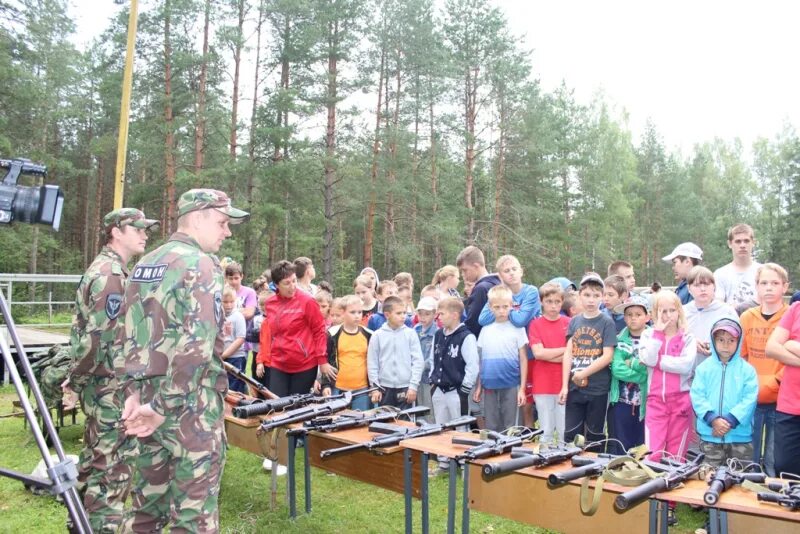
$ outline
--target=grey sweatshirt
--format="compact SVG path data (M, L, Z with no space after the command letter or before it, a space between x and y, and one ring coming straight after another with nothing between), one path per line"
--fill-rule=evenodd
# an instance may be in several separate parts
M394 331L387 322L374 332L369 342L367 363L368 367L368 376L370 385L391 388L409 388L416 391L419 386L424 365L424 361L418 336L414 330L404 325Z

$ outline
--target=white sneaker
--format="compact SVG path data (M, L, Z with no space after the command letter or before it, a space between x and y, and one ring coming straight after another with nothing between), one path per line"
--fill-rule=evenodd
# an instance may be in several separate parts
M278 464L274 464L270 459L265 458L262 464L263 469L266 471L272 471L273 465L277 465L276 474L278 476L282 476L286 474L287 470L286 466Z

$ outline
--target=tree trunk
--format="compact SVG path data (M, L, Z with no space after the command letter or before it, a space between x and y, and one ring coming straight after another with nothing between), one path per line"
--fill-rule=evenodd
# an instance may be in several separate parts
M435 228L435 224L437 220L438 204L437 149L434 109L433 97L429 104L430 149L431 173L432 218L434 222L433 249L434 270L442 266L442 253L440 239L440 233ZM431 89L431 95L433 94Z
M235 159L237 147L237 131L238 115L239 93L240 71L243 42L243 31L245 0L240 0L237 2L238 12L238 24L233 58L234 62L234 71L232 97L232 109L230 139L230 154L232 159Z
M564 250L564 267L566 273L571 273L572 269L571 248L571 230L570 226L571 218L570 213L569 190L569 170L564 170L561 175L562 183L563 210L564 218L564 229L566 236L563 242Z
M289 88L290 72L289 56L288 49L290 45L291 31L290 17L286 16L282 35L283 45L281 60L280 85L281 90L286 94ZM277 162L281 159L281 150L283 147L284 156L288 156L288 143L284 138L282 143L280 136L275 144L273 156L273 160ZM288 111L278 105L276 124L279 126L284 125L284 132L288 132Z
M392 114L392 122L390 131L388 172L387 173L388 192L386 196L385 236L387 244L384 257L384 273L394 272L395 262L394 253L396 241L395 200L394 191L397 179L397 151L399 120L399 109L401 97L401 78L400 51L398 51L398 57L395 80L396 86L394 110ZM387 102L389 96L387 91Z
M376 111L376 120L372 154L371 177L371 188L367 214L364 249L364 266L372 266L373 262L373 253L375 214L377 198L377 194L376 190L377 186L378 164L380 149L380 136L381 112L383 93L383 87L386 52L382 47L381 54L381 59L379 71L378 96Z
M331 21L328 26L328 56L326 101L327 115L325 142L324 177L324 187L323 185L325 227L323 245L323 278L330 282L333 278L333 257L335 224L334 203L334 189L336 181L335 157L336 141L336 116L338 43L339 31L338 21Z
M164 34L165 99L164 116L166 129L165 144L165 201L166 210L162 233L163 238L169 236L173 231L176 213L176 200L175 183L176 175L174 119L172 104L172 67L171 63L172 55L171 36L171 11L170 0L165 0Z
M505 158L507 127L507 110L503 90L500 88L498 97L499 101L499 133L498 152L497 169L495 181L494 215L493 220L493 237L492 239L493 255L494 259L499 257L500 235L500 229L502 206L502 195L504 187L505 171Z
M247 180L246 191L246 199L247 211L252 213L253 208L256 166L255 162L256 118L258 107L261 40L264 15L264 4L263 0L259 4L257 29L256 52L253 87L253 94L250 123L251 128L248 157L250 163ZM253 259L259 242L253 238L254 232L245 232L245 238L243 264L244 272L250 275L254 274L252 269Z
M98 159L98 163L96 180L95 203L93 222L92 254L90 259L97 255L99 251L102 229L101 223L103 198L105 178L105 158L101 155Z
M465 205L468 214L467 235L467 241L473 244L475 236L475 220L473 198L474 175L473 175L476 157L475 144L475 134L477 107L477 90L478 66L470 69L466 72L465 91L466 146L465 163Z
M204 152L206 120L206 93L208 66L209 40L210 13L211 9L211 0L205 0L204 22L201 69L199 80L194 146L194 170L195 174L199 174L203 168L204 164Z

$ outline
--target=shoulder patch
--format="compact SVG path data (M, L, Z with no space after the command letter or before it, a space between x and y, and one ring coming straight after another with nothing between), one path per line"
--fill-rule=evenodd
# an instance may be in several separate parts
M131 282L145 283L149 283L162 281L167 268L167 264L140 264L135 267L130 279Z
M220 291L216 291L214 295L214 307L215 319L218 325L220 324L222 319L222 295Z
M106 314L109 320L113 320L117 318L120 312L121 308L122 298L122 294L116 293L111 293L113 294L108 294L106 298L105 309Z

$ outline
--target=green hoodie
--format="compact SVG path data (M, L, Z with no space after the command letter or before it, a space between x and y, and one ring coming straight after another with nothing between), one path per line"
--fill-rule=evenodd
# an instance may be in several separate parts
M613 404L619 401L620 391L620 382L631 382L639 385L641 402L640 413L640 420L644 420L648 378L647 367L639 361L638 357L634 357L632 339L629 331L626 326L617 337L617 345L614 352L611 367L612 378L611 383L609 402Z

